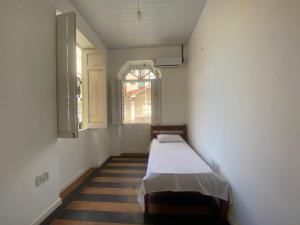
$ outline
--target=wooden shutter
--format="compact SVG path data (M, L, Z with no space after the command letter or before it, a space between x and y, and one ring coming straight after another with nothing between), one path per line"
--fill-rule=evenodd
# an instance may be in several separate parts
M114 80L111 85L112 99L112 124L116 125L120 125L122 122L122 82L119 80Z
M83 116L84 114L83 125L86 128L107 128L107 119L106 96L106 75L105 70L104 55L97 50L93 49L94 50L82 50L82 59L83 81L83 94L84 99L83 101L84 109Z
M151 96L152 110L152 123L153 125L160 124L161 122L161 83L160 79L156 79L151 81L151 92L152 98Z
M56 63L57 85L57 116L58 138L78 138L78 126L77 103L77 93L76 60L76 17L75 13L71 12L57 15L56 20Z

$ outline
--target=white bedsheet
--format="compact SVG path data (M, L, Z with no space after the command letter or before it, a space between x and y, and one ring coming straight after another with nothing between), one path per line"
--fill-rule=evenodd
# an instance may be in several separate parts
M143 210L144 208L144 195L148 193L168 191L178 192L182 191L185 192L189 191L194 192L198 192L204 195L212 196L216 198L231 202L231 193L230 186L226 180L219 175L213 172L211 168L198 156L186 142L166 143L159 143L157 139L153 139L150 148L150 152L146 176L143 178L138 197L138 201Z

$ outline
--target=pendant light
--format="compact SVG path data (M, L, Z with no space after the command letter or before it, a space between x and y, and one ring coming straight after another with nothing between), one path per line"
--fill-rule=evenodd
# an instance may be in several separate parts
M143 17L142 12L140 9L140 1L138 0L138 8L136 14L138 23L139 22L141 21Z

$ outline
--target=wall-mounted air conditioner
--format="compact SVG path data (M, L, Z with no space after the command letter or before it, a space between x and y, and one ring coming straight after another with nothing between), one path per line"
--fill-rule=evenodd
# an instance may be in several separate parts
M170 68L177 67L183 64L184 62L184 47L185 46L181 45L181 57L159 57L155 58L154 62L154 66L156 67L163 68Z
M181 65L182 65L183 61L182 63L182 58L180 57L157 57L159 58L155 58L154 63L154 65L155 67L164 68L162 67L167 68L177 67Z

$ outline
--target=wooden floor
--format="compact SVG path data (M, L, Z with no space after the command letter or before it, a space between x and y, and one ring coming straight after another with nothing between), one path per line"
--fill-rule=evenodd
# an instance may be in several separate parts
M100 168L95 169L81 184L64 198L62 206L58 209L43 222L42 225L123 225L136 224L187 225L191 224L212 225L219 225L216 206L213 200L209 198L195 194L176 195L176 199L172 193L154 194L150 196L150 215L145 217L140 208L137 202L137 195L141 181L145 174L147 165L147 157L124 155L126 156L112 157Z

